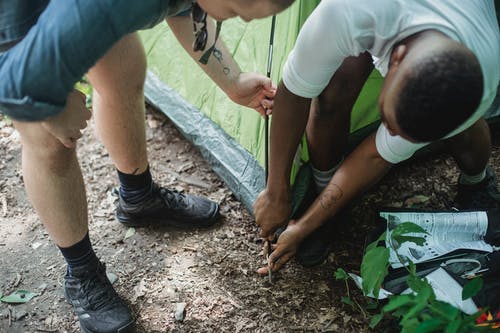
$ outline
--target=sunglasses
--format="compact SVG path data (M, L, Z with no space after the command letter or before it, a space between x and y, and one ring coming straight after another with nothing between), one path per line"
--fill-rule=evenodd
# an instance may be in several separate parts
M207 26L207 13L199 6L197 2L193 2L191 13L193 24L194 37L193 48L194 52L201 51L205 50L207 42L208 37ZM202 56L199 61L203 64L207 64L208 60L210 56L213 52L220 32L222 22L217 21L216 32L214 43ZM198 25L202 25L200 29L198 29Z

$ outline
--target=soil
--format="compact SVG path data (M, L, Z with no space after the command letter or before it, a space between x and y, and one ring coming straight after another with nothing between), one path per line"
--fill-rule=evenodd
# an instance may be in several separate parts
M339 267L358 273L365 239L375 225L377 207L418 207L430 209L449 209L453 199L458 172L451 158L443 154L435 154L397 166L379 183L353 204L350 221L337 233L332 253L324 264L313 268L303 268L293 261L275 275L273 285L255 273L263 263L262 246L254 220L202 158L198 151L184 139L164 115L152 110L147 111L147 137L151 168L157 182L179 191L206 196L220 203L223 217L215 227L201 230L185 231L157 227L138 229L127 229L114 220L116 173L104 148L92 134L92 123L79 143L78 151L87 188L90 217L90 235L97 254L118 278L114 284L117 290L130 304L136 316L140 332L387 332L391 323L384 321L374 331L368 328L370 318L357 308L343 303L340 298L347 296L344 282L334 280L334 271ZM18 136L7 119L0 118L0 226L3 235L0 239L0 290L5 295L19 289L35 292L39 295L26 303L18 305L0 304L0 332L79 332L78 321L63 296L62 285L65 263L38 219L26 196L21 169L21 150ZM500 159L499 136L495 134L491 164L500 176ZM365 306L369 303L354 286L350 286L350 296ZM183 306L186 312L184 321L175 320L176 308Z

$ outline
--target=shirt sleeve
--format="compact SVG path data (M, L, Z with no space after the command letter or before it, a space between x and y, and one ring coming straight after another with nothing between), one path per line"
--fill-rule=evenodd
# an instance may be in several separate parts
M375 140L376 142L376 147L377 151L383 159L390 163L395 164L403 161L408 159L419 149L427 145L429 143L413 143L405 139L398 135L392 136L384 125L380 124L377 131Z
M14 47L0 56L0 111L17 120L30 121L42 120L61 112L65 104L67 95L73 88L74 84L124 35L158 22L163 18L168 2L159 0L123 1L104 0L100 1L52 0L25 37Z
M328 84L332 76L342 63L345 57L351 55L349 38L352 37L347 23L349 14L344 8L343 1L322 0L303 25L297 38L295 46L289 55L283 69L283 82L289 91L301 97L310 98L318 96Z

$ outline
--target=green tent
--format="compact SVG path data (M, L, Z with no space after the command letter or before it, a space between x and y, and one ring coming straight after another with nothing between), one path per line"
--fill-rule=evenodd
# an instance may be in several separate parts
M236 105L207 77L182 48L166 25L162 24L153 29L141 32L148 59L148 71L145 92L148 101L168 116L186 137L200 149L204 157L233 192L251 211L253 202L256 196L265 186L264 164L265 154L264 140L265 122L255 111ZM221 36L243 71L254 71L266 74L271 18L246 23L236 18L223 22ZM280 81L282 68L298 34L301 25L320 0L297 0L289 9L277 16L272 68L272 78L274 82ZM378 124L377 99L383 79L378 72L374 71L365 85L353 111L351 122L351 131L353 139L363 137ZM294 174L303 160L307 159L306 149L300 149L295 163Z

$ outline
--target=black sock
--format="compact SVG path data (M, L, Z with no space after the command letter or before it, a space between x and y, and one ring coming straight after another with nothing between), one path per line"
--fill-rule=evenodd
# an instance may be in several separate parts
M60 247L59 248L65 259L68 265L68 273L71 274L72 268L85 265L93 261L97 262L98 259L92 247L89 236L88 232L82 240L71 246L66 248Z
M137 175L133 174L127 174L123 173L117 169L118 174L120 183L120 195L126 202L134 204L140 202L147 196L151 193L152 185L152 178L149 167L142 173Z

